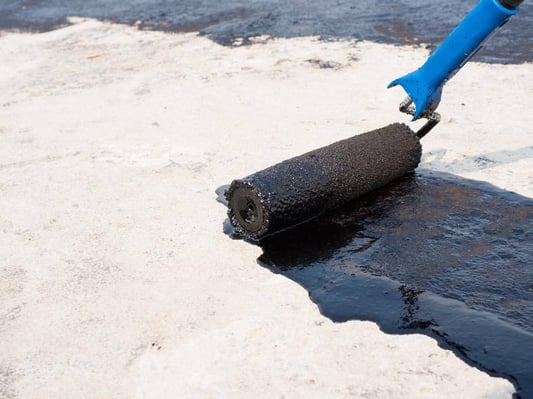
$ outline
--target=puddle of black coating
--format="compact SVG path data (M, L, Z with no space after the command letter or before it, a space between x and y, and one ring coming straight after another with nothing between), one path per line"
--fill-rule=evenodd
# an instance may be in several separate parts
M259 259L260 264L301 284L324 315L335 321L358 320L373 320L387 333L422 333L435 337L442 346L453 350L468 362L494 375L506 376L514 382L522 398L533 397L533 235L533 200L498 189L488 184L467 180L451 175L419 171L342 208L296 228L262 241L263 254ZM225 231L231 235L231 226L226 222Z
M393 0L382 2L367 0L294 0L289 2L282 0L200 0L196 1L138 0L131 2L108 0L1 0L0 5L0 29L39 31L45 31L66 25L68 16L88 17L128 24L134 24L140 28L180 32L198 31L220 44L231 45L236 38L245 39L259 35L278 37L320 36L325 39L355 39L400 44L416 44L421 43L435 45L443 40L477 2L477 0L436 0L422 4L417 0ZM521 7L522 11L494 37L488 41L475 60L486 62L509 63L532 62L533 56L531 38L533 30L533 3L524 2Z

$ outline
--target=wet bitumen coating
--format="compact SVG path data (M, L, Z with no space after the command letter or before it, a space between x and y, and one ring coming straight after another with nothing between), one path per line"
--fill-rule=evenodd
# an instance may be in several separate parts
M373 131L351 137L282 162L244 178L233 181L227 193L229 219L240 233L251 239L257 239L286 229L315 217L328 209L332 209L385 185L395 179L413 171L419 163L422 151L420 143L414 132L407 125L396 123Z
M436 338L441 346L452 350L469 363L494 375L505 376L515 384L521 398L533 398L533 267L533 200L495 187L490 184L463 179L456 176L422 170L398 180L348 205L287 231L260 241L263 252L258 263L303 285L324 316L334 321L369 320L376 322L384 332L395 334L422 333ZM224 227L226 233L237 239L227 221Z
M432 46L438 45L476 4L478 0L438 0L434 1L404 0L377 1L367 0L199 0L192 1L166 0L132 0L128 1L108 0L1 0L0 5L0 29L15 30L46 31L66 25L68 16L88 17L128 24L134 24L141 29L148 29L181 32L198 32L223 45L231 45L236 38L247 38L259 35L282 37L320 36L325 39L354 39L399 44L412 44L423 43ZM533 2L524 2L519 13L497 35L490 39L474 59L478 61L504 63L533 62Z

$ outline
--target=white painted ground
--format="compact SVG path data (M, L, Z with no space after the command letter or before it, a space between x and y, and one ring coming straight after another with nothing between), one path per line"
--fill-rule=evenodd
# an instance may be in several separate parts
M215 201L215 188L286 158L351 135L408 119L396 110L404 94L401 89L385 90L388 81L419 66L428 54L423 48L402 48L361 42L321 42L314 38L268 40L261 37L254 46L225 48L197 35L138 31L131 27L78 19L73 26L42 34L1 33L0 48L0 398L458 398L509 398L514 388L507 380L495 378L467 365L424 335L393 336L382 334L374 323L353 321L337 325L320 315L302 287L255 264L261 249L226 237L221 230L226 210ZM470 64L446 87L441 108L443 123L424 140L423 167L488 181L502 188L533 197L533 114L529 108L533 89L533 65L506 66ZM321 69L306 60L317 58L338 63L338 69Z

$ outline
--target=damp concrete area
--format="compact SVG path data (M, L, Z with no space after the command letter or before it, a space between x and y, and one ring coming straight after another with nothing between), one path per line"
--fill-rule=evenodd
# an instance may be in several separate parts
M227 1L210 0L194 1L140 0L125 3L114 0L100 0L88 2L83 0L64 1L60 0L5 0L0 3L0 29L44 31L68 25L68 17L74 16L94 18L137 26L141 29L183 32L199 32L220 44L231 45L237 39L246 41L251 37L263 35L288 38L306 36L319 36L325 39L355 39L397 44L422 44L432 47L441 42L478 1L474 0L433 1L424 3L414 0L396 0L384 2L347 0L342 1L304 0L290 1L237 0ZM478 61L504 63L533 62L531 38L533 13L533 4L526 2L522 6L523 12L498 35L487 43L484 48L476 57Z
M530 360L533 343L533 271L530 266L533 255L533 200L480 182L465 179L449 174L421 171L398 180L350 204L291 230L266 238L259 243L263 251L258 264L301 284L309 293L310 299L317 304L322 314L334 321L367 320L376 322L384 332L395 334L423 333L436 338L443 347L453 350L466 361L488 372L509 378L514 382L521 398L533 396L533 365ZM231 234L231 228L226 224L227 232Z

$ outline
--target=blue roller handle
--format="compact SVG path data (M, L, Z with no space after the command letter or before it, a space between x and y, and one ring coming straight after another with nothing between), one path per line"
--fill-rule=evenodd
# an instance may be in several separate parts
M403 87L415 105L416 109L413 120L417 119L427 111L434 111L440 102L443 85L480 49L484 41L494 33L519 11L518 6L522 1L514 1L516 8L509 8L509 2L513 3L513 0L502 0L503 5L497 0L481 0L467 15L464 19L419 69L391 82L388 87L399 85Z

